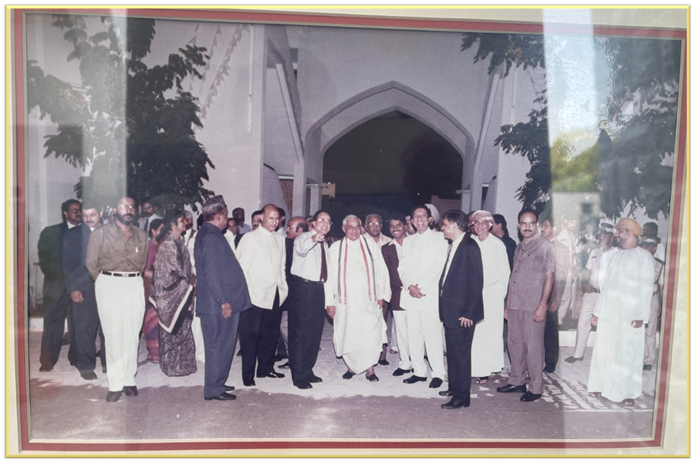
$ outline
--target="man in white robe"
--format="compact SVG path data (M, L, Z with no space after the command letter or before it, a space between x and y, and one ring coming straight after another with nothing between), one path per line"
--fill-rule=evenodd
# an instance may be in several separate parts
M614 402L621 402L628 406L634 405L634 399L642 394L642 372L644 349L644 325L649 319L654 279L654 262L651 254L637 245L642 230L638 223L631 219L621 219L616 226L615 237L618 245L602 255L599 267L598 281L600 294L598 303L593 313L592 324L597 326L596 342L593 352L588 382L588 389L594 397L600 395Z
M424 206L417 206L412 212L412 220L417 232L404 240L403 258L399 263L398 269L403 285L401 297L401 306L406 312L409 348L414 374L403 381L407 384L427 381L427 365L424 355L427 355L432 372L431 388L441 387L446 374L444 363L444 341L442 331L442 324L439 317L439 282L447 257L448 245L442 233L430 229L429 225L434 222L430 210Z
M361 222L355 215L348 215L343 221L344 238L332 245L329 251L329 266L328 279L325 288L326 309L329 316L334 319L334 332L333 339L336 356L342 357L348 367L348 371L343 375L343 379L350 379L355 375L366 371L367 380L374 382L379 380L374 371L374 365L378 362L382 347L386 340L386 328L382 314L382 307L390 299L391 293L388 272L380 249L374 241L361 235Z
M471 375L478 378L477 383L482 384L486 383L491 373L501 371L504 366L504 347L503 343L504 309L505 297L507 293L510 270L505 245L501 240L490 232L494 223L492 214L486 211L477 211L470 215L475 233L472 237L479 246L483 265L484 285L483 289L484 319L476 324L471 351L472 364L471 369Z

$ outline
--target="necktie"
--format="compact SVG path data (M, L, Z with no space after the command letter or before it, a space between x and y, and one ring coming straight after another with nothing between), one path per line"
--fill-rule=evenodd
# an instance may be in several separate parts
M320 281L325 282L327 279L327 266L326 255L323 243L320 243L321 251L321 266Z
M146 218L143 229L143 232L144 230L147 234L148 232L149 218Z

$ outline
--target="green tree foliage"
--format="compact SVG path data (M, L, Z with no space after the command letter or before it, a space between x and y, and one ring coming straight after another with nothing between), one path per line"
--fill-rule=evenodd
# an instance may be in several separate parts
M214 193L203 187L203 180L208 180L207 167L214 168L203 146L195 140L194 126L202 127L196 98L182 90L182 80L188 76L202 77L196 68L206 65L205 48L188 45L169 55L167 63L150 67L142 61L148 55L155 33L155 21L150 19L102 17L103 29L89 36L85 17L54 14L53 26L65 30L64 38L74 46L66 61L78 60L82 86L79 90L51 75L46 75L37 62L28 62L27 89L29 109L38 106L41 119L48 115L58 126L57 133L47 136L45 157L53 155L90 172L80 178L75 190L79 198L90 198L103 205L112 205L125 194L141 199L150 196L163 209L202 202Z
M596 37L595 41L603 52L596 57L609 63L611 88L604 106L604 126L596 145L575 157L571 157L567 140L558 139L551 148L548 136L547 101L545 93L538 99L526 122L503 126L495 142L508 154L517 154L527 158L531 164L527 179L517 196L525 206L541 207L549 198L550 191L600 191L602 212L610 218L617 218L626 208L630 214L643 207L648 218L656 218L660 212L668 217L673 169L662 161L674 154L681 56L681 42L677 40L660 40L644 38ZM544 37L537 35L501 34L467 34L463 35L462 51L479 45L473 62L490 58L489 73L504 64L507 75L512 66L527 68L545 68Z

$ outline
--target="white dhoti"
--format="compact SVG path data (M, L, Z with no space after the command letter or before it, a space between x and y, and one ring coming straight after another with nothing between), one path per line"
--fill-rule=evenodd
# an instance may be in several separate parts
M327 294L327 306L333 300L336 307L333 339L336 356L342 357L350 370L357 374L361 373L378 363L383 344L387 342L386 327L382 310L376 300L390 298L390 289L387 272L381 252L365 240L350 241L346 239L333 245L330 250L330 286L336 290L334 294ZM339 260L341 243L348 248ZM342 267L338 273L338 266Z
M142 277L121 277L99 274L95 282L95 292L100 320L105 341L107 372L109 391L121 391L126 386L136 386L135 379L138 363L138 348L145 310L144 286Z

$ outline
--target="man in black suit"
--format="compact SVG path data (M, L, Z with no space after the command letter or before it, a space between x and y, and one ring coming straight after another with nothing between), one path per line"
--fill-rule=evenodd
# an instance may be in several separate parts
M66 289L63 271L63 242L64 236L68 229L81 224L81 203L73 198L62 203L61 207L63 218L62 223L46 227L41 232L38 243L38 249L39 265L44 275L43 292L44 322L40 358L40 372L47 372L52 370L59 357L63 338L64 326L70 304L70 299ZM71 351L68 356L70 361L75 362Z
M232 360L240 313L251 308L251 301L243 272L233 252L223 235L223 230L227 227L228 209L222 196L214 196L203 203L202 210L205 222L196 234L194 251L197 280L197 290L196 311L201 323L204 341L205 359L204 400L234 400L236 396L227 392L234 390L234 386L225 386Z
M453 243L440 282L439 312L445 328L449 389L439 393L443 396L453 396L450 401L441 405L441 409L453 409L470 406L471 366L471 347L476 323L484 318L482 291L483 287L483 268L480 250L476 242L466 233L468 222L465 213L458 211L449 211L443 215L442 231L445 237Z
M63 266L66 288L72 302L71 316L75 342L76 366L83 379L92 380L98 378L95 373L96 359L96 349L95 342L98 331L100 335L100 356L102 368L106 365L103 333L101 332L95 294L95 285L85 265L86 251L92 231L99 226L102 213L95 205L85 202L82 212L82 224L65 232L63 247Z

